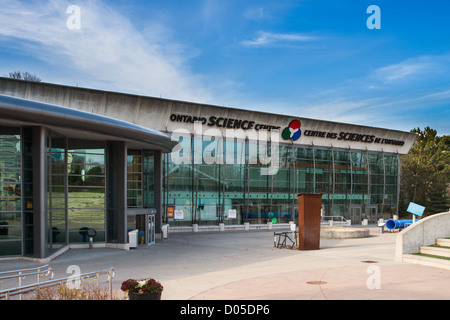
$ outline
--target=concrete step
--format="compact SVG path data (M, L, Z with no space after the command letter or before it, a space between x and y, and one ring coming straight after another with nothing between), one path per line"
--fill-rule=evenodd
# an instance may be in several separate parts
M440 246L443 246L450 247L450 238L442 238L440 239L436 239L436 244Z
M448 270L450 270L450 260L441 258L435 257L424 256L416 254L406 254L404 255L403 256L403 262L414 263L429 266L436 267Z
M438 246L423 246L419 248L419 253L424 254L433 255L443 257L450 258L450 247Z

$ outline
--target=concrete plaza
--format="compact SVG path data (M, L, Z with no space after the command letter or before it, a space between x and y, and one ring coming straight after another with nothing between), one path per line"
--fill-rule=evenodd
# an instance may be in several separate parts
M445 300L450 299L450 271L437 268L399 262L395 262L395 243L398 232L379 232L378 228L369 227L371 233L369 238L321 240L320 250L308 251L274 248L273 243L273 230L182 233L169 233L169 237L163 241L157 241L153 246L143 246L127 251L102 248L70 250L48 263L55 269L55 278L70 276L66 269L72 265L78 265L82 273L113 267L116 271L112 287L120 293L120 285L125 279L152 277L160 281L164 285L163 300L348 300ZM40 264L23 260L2 260L0 264L0 271L33 267Z

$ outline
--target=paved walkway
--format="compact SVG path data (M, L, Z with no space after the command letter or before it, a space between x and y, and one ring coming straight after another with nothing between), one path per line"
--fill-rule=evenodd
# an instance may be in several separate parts
M163 299L168 300L307 300L411 300L445 300L450 299L450 271L426 266L395 262L395 241L397 233L387 232L380 234L377 228L370 228L371 234L370 238L334 240L321 240L320 250L306 251L273 248L273 231L241 231L182 233L170 233L168 239L149 247L141 247L127 251L108 249L90 249L70 250L49 263L55 270L55 277L69 276L66 269L71 265L78 265L82 273L111 267L115 267L114 288L120 292L120 286L123 281L129 278L153 277L162 282L164 288ZM22 260L0 261L0 271L38 266L39 264Z

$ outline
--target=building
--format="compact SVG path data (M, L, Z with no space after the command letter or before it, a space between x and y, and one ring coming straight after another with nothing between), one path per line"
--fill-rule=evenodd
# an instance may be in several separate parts
M165 99L58 85L0 78L0 150L1 162L0 256L24 256L44 258L69 246L85 245L88 241L87 228L96 229L95 245L127 247L127 232L135 228L144 231L144 243L153 241L147 230L151 224L158 233L165 222L172 227L197 225L233 225L288 222L296 219L297 194L305 192L323 193L322 217L333 217L351 220L352 224L374 223L381 218L389 218L398 213L399 179L399 155L408 153L417 136L407 132L266 113Z

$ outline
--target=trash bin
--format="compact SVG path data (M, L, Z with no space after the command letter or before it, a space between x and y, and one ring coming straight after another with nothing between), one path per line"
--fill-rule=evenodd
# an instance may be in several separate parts
M167 224L163 224L161 228L163 239L167 239L168 237L169 225Z
M129 232L128 231L129 241L129 247L132 248L137 248L138 240L138 231L137 229Z
M384 231L385 223L384 222L380 222L378 225L379 229L379 233L381 234L385 232Z

